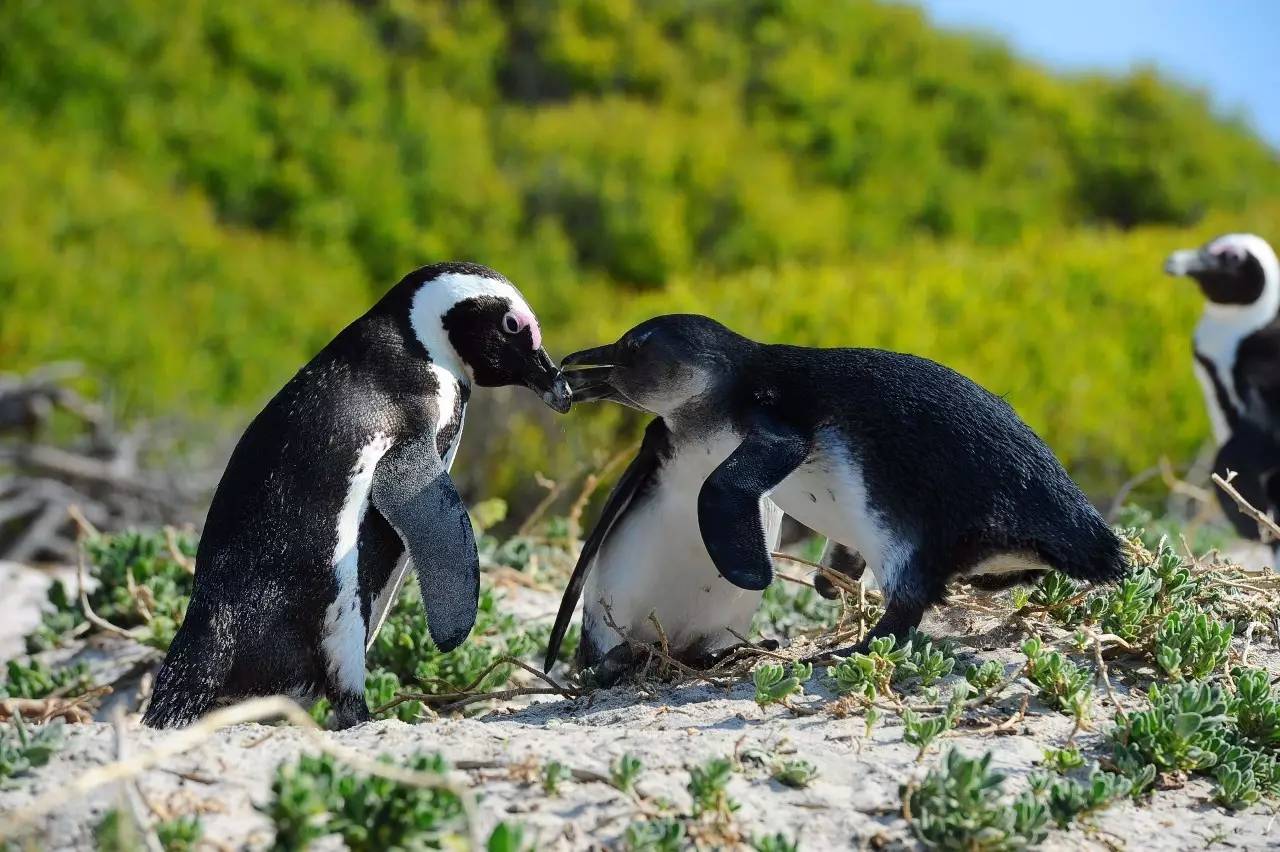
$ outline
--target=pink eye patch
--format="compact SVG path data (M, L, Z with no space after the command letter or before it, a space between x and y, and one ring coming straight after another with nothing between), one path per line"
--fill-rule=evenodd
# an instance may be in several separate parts
M1243 260L1245 256L1245 251L1243 247L1233 242L1224 240L1210 245L1209 250L1210 254L1217 256L1225 256L1237 261Z
M505 314L503 320L503 328L510 334L516 334L526 328L530 330L534 350L541 348L541 334L539 325L536 318L528 311L521 309L514 309Z

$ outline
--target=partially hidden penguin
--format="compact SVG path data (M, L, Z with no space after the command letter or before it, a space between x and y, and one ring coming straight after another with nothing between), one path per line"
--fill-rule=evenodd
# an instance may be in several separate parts
M1225 477L1231 472L1238 474L1232 484L1253 506L1274 516L1280 509L1280 390L1280 263L1268 242L1253 234L1227 234L1209 241L1200 248L1175 251L1165 261L1166 274L1191 277L1207 299L1193 338L1193 368L1201 386L1217 449L1213 471ZM1242 537L1258 540L1260 532L1257 522L1244 513L1222 489L1214 489L1224 513Z
M818 349L756 343L701 315L669 315L643 322L615 343L571 354L561 363L576 401L608 400L657 415L666 441L675 446L702 446L708 471L690 504L707 554L722 578L740 589L759 593L771 583L773 512L780 509L864 561L884 595L885 613L859 644L823 653L839 656L866 649L871 639L884 635L905 638L930 606L943 601L949 579L982 577L984 587L1027 580L1052 568L1081 581L1108 582L1122 577L1128 566L1121 541L1072 480L1050 450L1006 402L951 369L924 358L873 349ZM615 488L612 525L625 524L642 486ZM627 589L646 588L647 578L633 577L625 587L588 589L618 608L626 605ZM570 594L582 588L590 563L579 563L559 615L564 622Z
M632 643L663 644L670 655L689 666L706 669L724 650L741 643L762 600L763 590L742 588L720 574L705 548L697 520L697 497L703 482L725 458L724 445L692 430L673 431L661 416L649 422L639 450L609 495L599 518L585 542L565 591L549 643L543 669L551 671L580 597L584 598L582 631L575 662L596 686L609 686L631 670L639 658ZM772 548L778 540L783 512L767 498L760 502L764 541Z
M156 681L143 723L158 728L187 725L221 703L257 695L284 694L306 703L325 696L332 704L335 725L342 729L371 718L364 692L366 649L381 625L411 564L417 577L431 640L444 652L462 644L476 621L480 568L467 509L449 476L472 387L527 386L557 413L570 410L571 390L543 346L537 318L517 289L497 271L472 263L441 263L410 272L365 314L345 328L284 386L251 423L236 446L212 501L197 552L193 597Z

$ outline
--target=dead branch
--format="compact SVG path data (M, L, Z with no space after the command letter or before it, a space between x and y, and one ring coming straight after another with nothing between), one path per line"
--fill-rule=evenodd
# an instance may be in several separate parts
M18 562L49 560L70 563L75 557L74 532L67 518L67 506L78 505L84 517L99 528L111 530L183 521L213 481L211 476L176 475L147 468L141 453L157 443L144 423L121 431L103 406L85 399L64 384L82 374L76 366L56 365L20 376L0 374L0 558ZM56 416L60 425L69 418L80 430L68 436L66 430L49 428Z
M1215 473L1211 474L1212 481L1228 495L1237 505L1241 512L1258 523L1260 527L1270 533L1273 540L1280 539L1280 526L1271 518L1248 502L1230 483L1236 477L1236 472L1230 470L1226 479Z
M78 701L61 698L43 698L39 699L19 698L0 699L0 722L18 716L38 722L60 719L73 724L92 722L92 714Z

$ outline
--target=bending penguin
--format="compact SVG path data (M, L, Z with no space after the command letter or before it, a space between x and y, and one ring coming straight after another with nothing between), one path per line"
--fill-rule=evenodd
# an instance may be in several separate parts
M716 428L672 430L661 416L648 423L639 451L608 496L601 515L584 545L564 594L550 639L543 669L551 670L578 602L585 589L582 632L576 659L579 669L590 670L596 685L609 686L632 667L634 657L619 631L639 642L656 643L664 637L671 656L694 667L706 667L719 653L741 641L734 635L747 636L764 590L742 588L721 575L708 554L697 522L697 495L704 480L723 462L731 447L716 438ZM762 538L771 549L778 540L783 512L768 499L761 500ZM654 620L663 628L660 638Z
M625 334L617 343L576 353L561 362L577 401L609 400L657 414L675 445L698 442L721 460L699 486L695 512L702 541L719 574L737 587L759 593L772 581L770 502L819 533L861 555L885 595L885 614L859 645L834 652L846 655L882 635L906 636L932 604L942 601L949 578L1000 573L1017 581L1052 567L1080 581L1111 581L1128 570L1120 540L1072 481L1049 449L1004 401L952 370L923 358L871 349L814 349L754 342L703 316L673 315L648 320Z
M236 446L212 501L197 554L194 595L157 680L144 722L154 728L187 725L222 701L280 692L305 701L329 697L339 728L369 719L364 693L365 653L405 576L408 556L416 572L432 641L447 652L468 636L476 617L479 577L476 547L466 508L449 476L472 386L525 385L559 413L570 409L570 389L542 346L538 321L521 294L496 271L470 263L443 263L412 271L300 370L252 422Z
M1194 334L1194 370L1201 385L1218 450L1213 470L1225 477L1229 469L1240 474L1232 483L1251 504L1265 512L1280 510L1280 434L1280 264L1268 242L1252 234L1230 234L1218 237L1198 249L1176 251L1165 260L1165 273L1194 278L1207 300ZM1215 488L1222 509L1242 537L1259 539L1258 524L1243 513L1223 490Z

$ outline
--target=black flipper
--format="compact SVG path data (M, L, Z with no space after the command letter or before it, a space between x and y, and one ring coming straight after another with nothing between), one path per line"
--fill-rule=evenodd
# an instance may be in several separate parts
M1264 512L1272 507L1265 484L1275 477L1275 468L1280 465L1280 450L1273 439L1249 421L1241 419L1234 430L1232 436L1219 450L1212 471L1226 478L1230 470L1239 474L1230 482L1249 503ZM1221 510L1242 538L1259 541L1260 533L1257 522L1242 512L1232 498L1220 488L1214 488Z
M1280 359L1280 323L1273 321L1269 325L1243 338L1236 353L1232 380L1247 400L1246 407L1252 416L1240 416L1231 424L1234 434L1243 426L1264 423L1269 425L1266 436L1273 444L1279 436L1275 424L1280 423L1280 374L1274 366Z
M585 542L563 596L549 641L543 670L549 672L556 660L561 644L579 600L592 563L616 521L627 508L635 496L651 481L663 458L669 451L669 433L662 418L655 418L647 427L637 455L628 466L609 495L598 520Z
M751 432L706 480L698 496L698 518L700 531L708 553L720 574L739 588L756 591L766 589L773 577L773 566L760 509L760 501L799 466L809 454L810 442L806 436L772 418L760 416L751 423Z
M479 591L479 563L475 539L466 507L437 452L435 436L431 433L393 447L378 462L372 486L372 504L396 530L405 545L415 569L432 640L441 651L451 651L465 640L475 623Z

